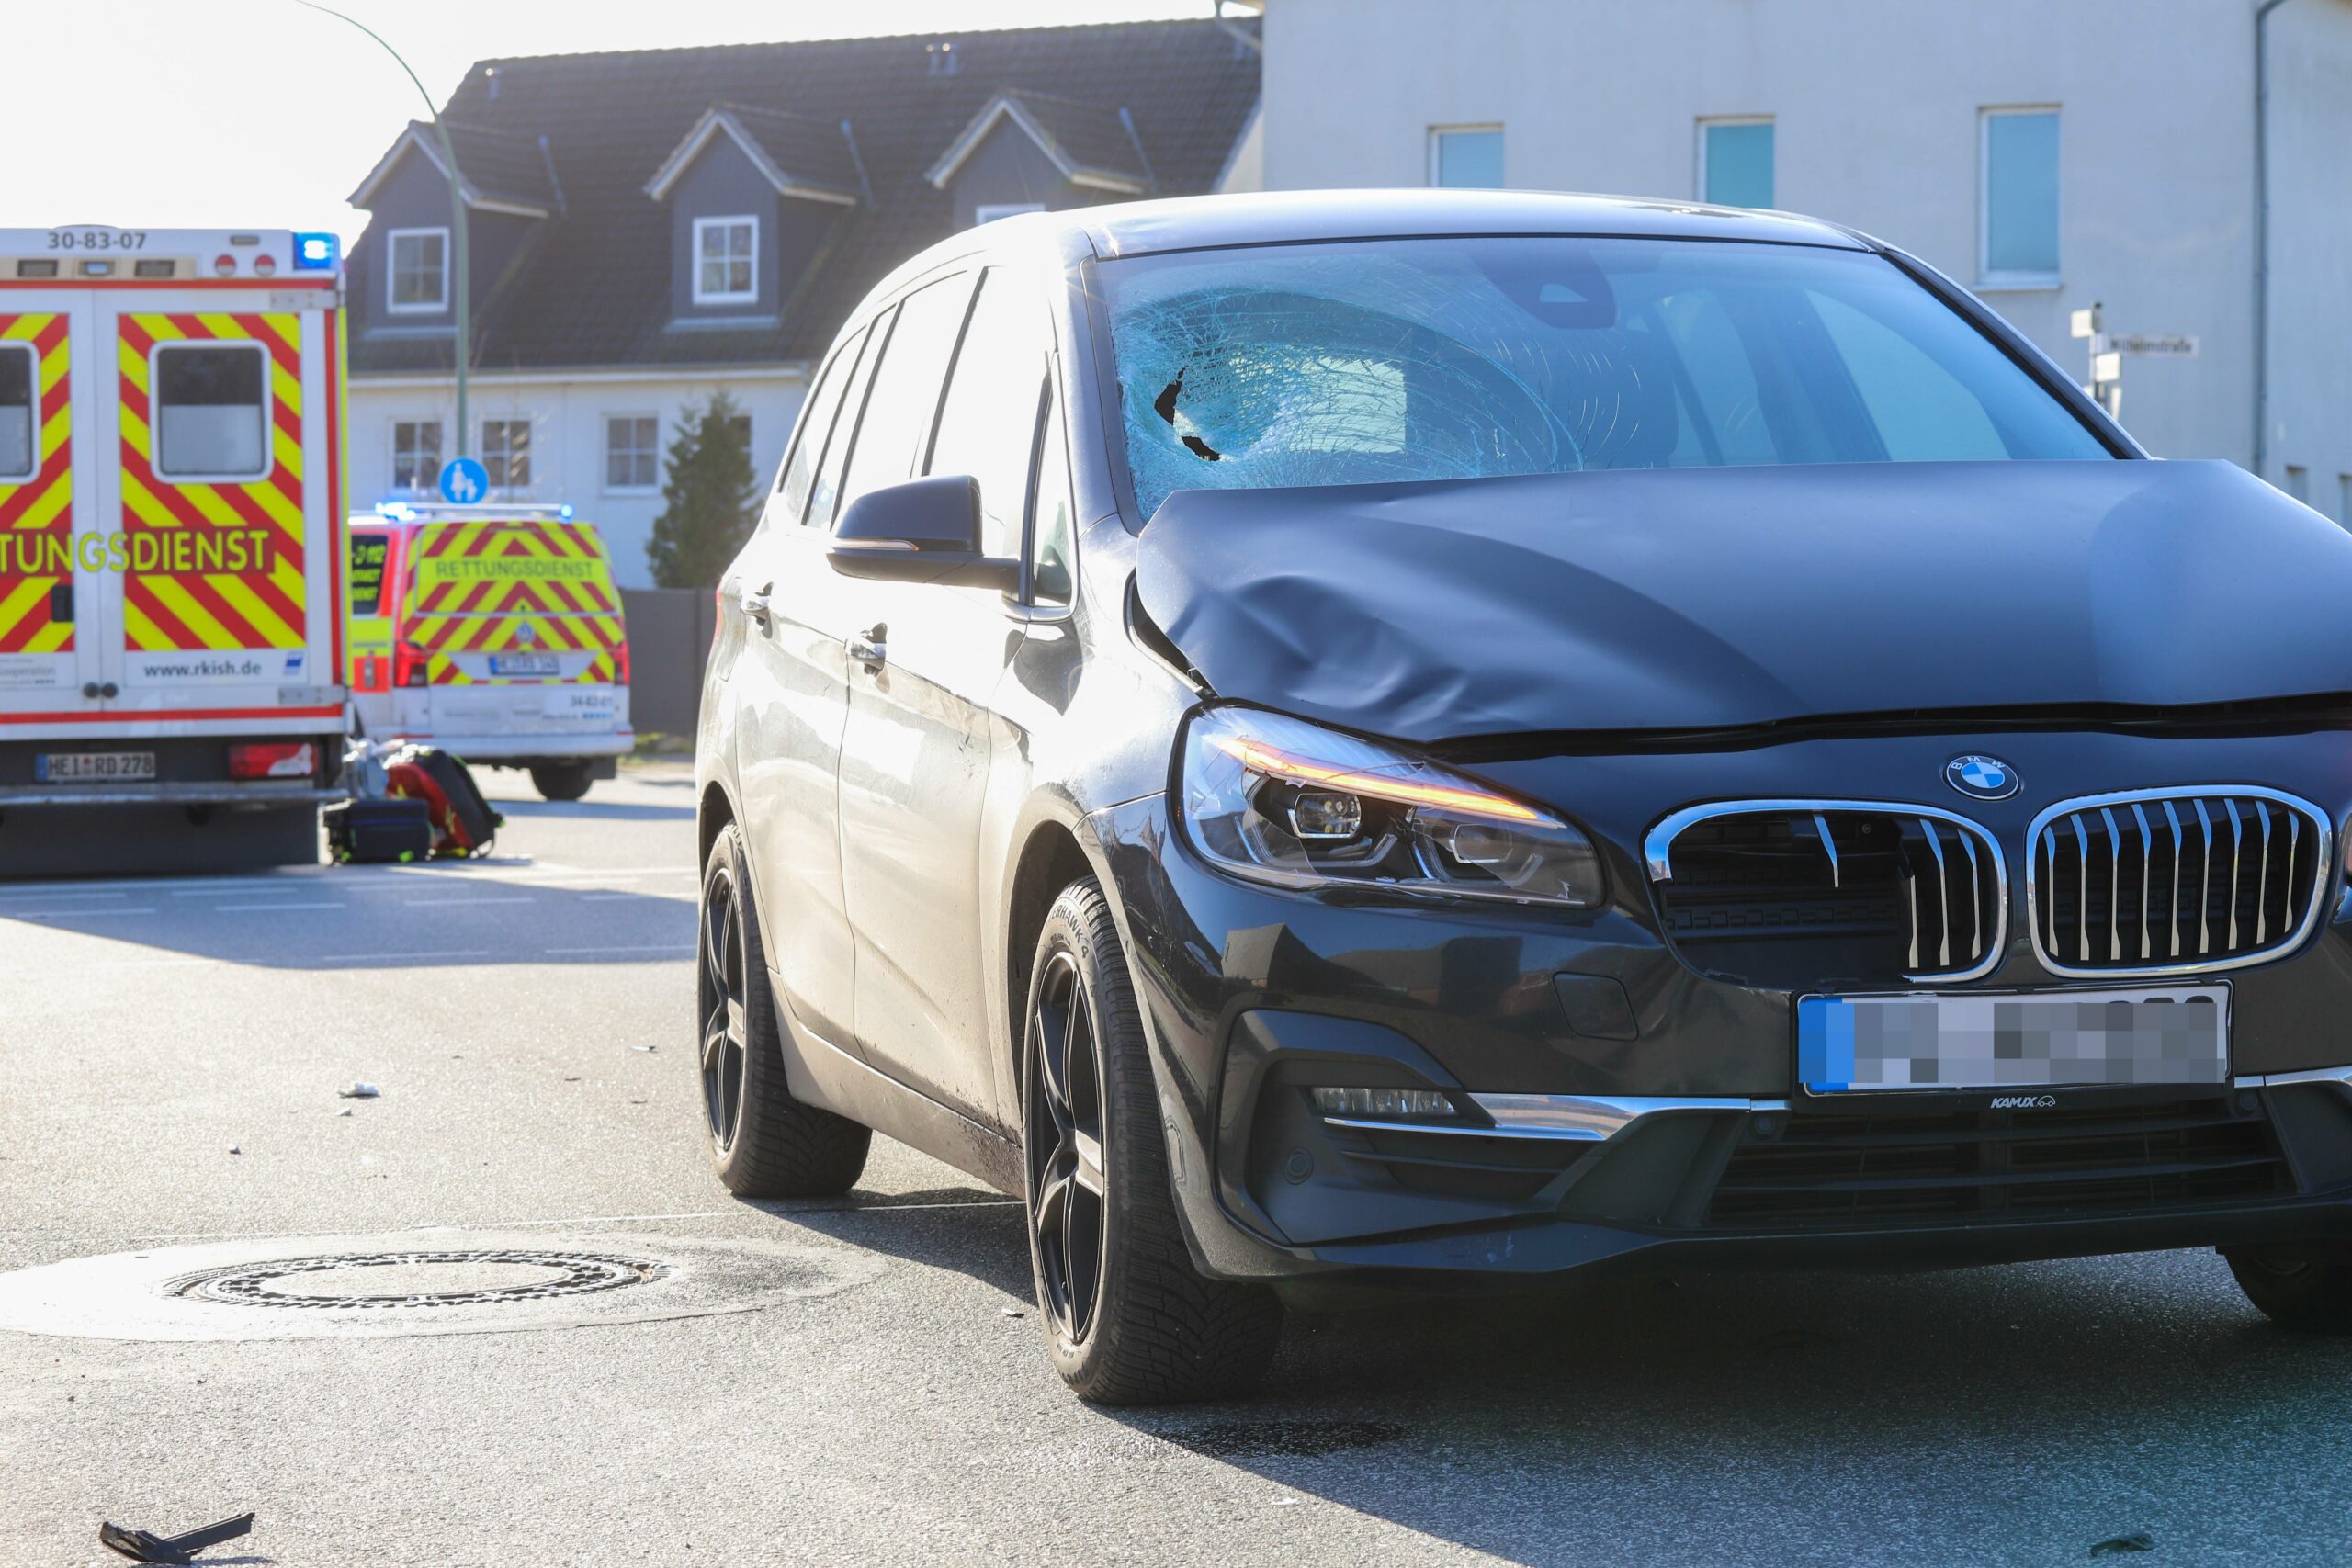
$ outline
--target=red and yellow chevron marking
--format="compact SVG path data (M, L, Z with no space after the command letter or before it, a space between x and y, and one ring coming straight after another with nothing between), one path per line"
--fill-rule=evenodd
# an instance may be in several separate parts
M421 530L414 554L414 588L401 639L428 650L427 679L433 684L475 684L449 654L513 651L594 654L572 683L613 682L625 634L602 542L591 530L529 520L430 524Z
M302 422L299 316L294 314L127 314L120 319L119 350L124 527L131 548L124 592L125 647L133 650L291 649L306 642ZM266 476L248 482L180 483L156 476L151 466L149 353L156 344L182 340L252 341L263 344L270 357L272 468Z
M0 655L61 653L74 650L74 622L51 618L59 594L73 592L70 347L66 317L57 313L0 314L0 344L31 344L34 352L38 468L31 479L0 485Z

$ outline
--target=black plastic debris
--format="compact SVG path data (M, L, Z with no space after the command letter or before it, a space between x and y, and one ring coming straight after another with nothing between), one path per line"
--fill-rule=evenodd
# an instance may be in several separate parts
M126 1529L110 1522L102 1522L98 1534L101 1545L136 1562L182 1565L195 1563L197 1552L249 1533L255 1517L251 1511L184 1534L164 1539L146 1530Z
M2154 1539L2147 1531L2138 1531L2099 1541L2090 1548L2089 1556L2096 1557L2151 1551L2156 1547Z

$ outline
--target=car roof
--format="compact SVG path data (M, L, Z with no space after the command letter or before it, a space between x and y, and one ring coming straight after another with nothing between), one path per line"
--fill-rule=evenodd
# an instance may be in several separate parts
M1762 242L1850 249L1874 249L1874 242L1835 224L1797 214L1649 198L1552 192L1401 188L1267 192L1164 198L1009 216L939 242L899 265L865 296L868 302L888 298L910 282L951 262L998 259L1017 254L1068 258L1073 250L1105 259L1183 250L1357 239L1476 234L1567 234Z
M1098 254L1106 258L1189 249L1306 242L1453 234L1568 234L1771 242L1857 249L1868 243L1837 225L1799 215L1660 199L1549 192L1448 189L1377 189L1257 193L1145 201L1077 209L1064 216L1085 227Z

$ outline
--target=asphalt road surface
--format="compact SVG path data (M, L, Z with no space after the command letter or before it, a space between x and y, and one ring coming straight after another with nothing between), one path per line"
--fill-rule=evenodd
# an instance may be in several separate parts
M256 1530L205 1561L318 1565L692 1563L2063 1563L2143 1533L2154 1562L2335 1562L2352 1555L2352 1348L2267 1329L2210 1254L2183 1254L1928 1275L1706 1278L1295 1321L1267 1392L1244 1404L1132 1414L1090 1410L1063 1391L1042 1353L1017 1209L942 1165L883 1142L848 1200L753 1204L729 1199L705 1168L691 1027L692 789L673 768L636 772L572 806L543 806L491 774L510 818L495 861L450 866L0 887L0 1564L100 1563L99 1519L167 1531L254 1508ZM482 1292L468 1303L336 1307L359 1278ZM471 1258L286 1275L269 1259L454 1252ZM584 1263L479 1259L492 1247L579 1255ZM540 1291L571 1268L589 1294Z

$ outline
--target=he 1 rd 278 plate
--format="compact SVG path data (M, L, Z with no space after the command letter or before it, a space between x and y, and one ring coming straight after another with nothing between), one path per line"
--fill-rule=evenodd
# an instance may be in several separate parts
M1809 1095L2023 1088L2216 1085L2228 1081L2229 990L2223 985L2124 990L1912 993L1801 998L1797 1008L1799 1081Z

